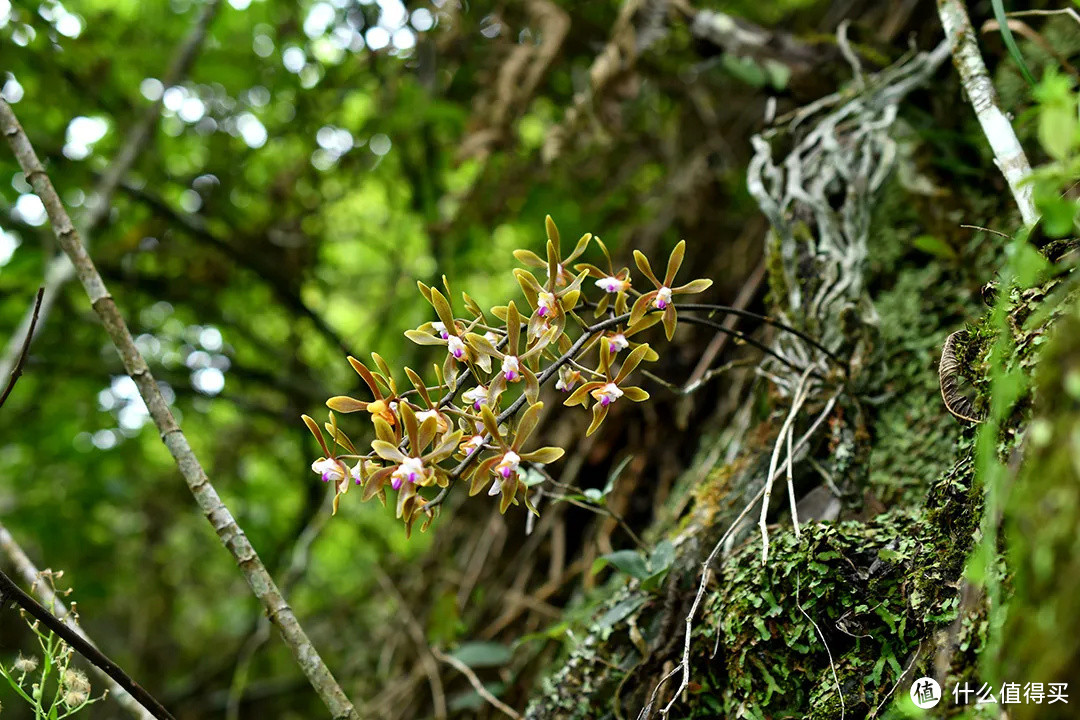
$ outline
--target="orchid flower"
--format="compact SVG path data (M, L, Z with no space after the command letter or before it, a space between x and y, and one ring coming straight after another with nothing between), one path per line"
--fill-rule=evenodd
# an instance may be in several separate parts
M642 402L650 396L643 388L622 385L627 377L646 357L650 349L648 345L643 344L634 349L623 363L617 375L612 378L609 354L600 353L600 370L604 376L603 380L586 382L578 388L563 403L568 406L580 404L586 407L590 396L595 400L593 407L593 419L585 435L590 435L598 428L605 418L612 404L624 397L632 402Z
M538 514L529 500L527 487L520 477L519 468L521 462L548 464L560 458L564 453L563 448L547 447L524 453L521 449L535 429L544 403L538 402L530 405L521 416L511 442L507 442L505 435L500 430L497 419L489 407L484 406L481 411L484 426L498 448L495 454L480 462L471 473L470 495L477 495L490 480L489 495L501 494L500 512L504 513L511 504L517 504L517 496L520 492L527 508L535 514Z
M445 434L432 449L428 450L437 437L437 419L431 416L421 422L416 414L408 404L402 404L400 410L401 418L407 440L407 455L397 444L382 437L373 441L371 447L377 456L390 464L373 472L368 479L365 488L365 499L384 491L384 486L388 480L392 488L398 490L397 517L405 519L408 524L424 499L418 492L419 488L434 485L444 487L450 483L446 471L437 464L451 456L457 448L463 434L460 430ZM381 422L376 422L377 432Z
M582 381L583 377L581 373L569 365L564 365L559 368L558 374L559 378L556 383L555 389L565 392L571 392L577 383Z
M453 378L455 363L478 363L486 372L490 371L490 359L478 355L469 348L464 341L462 335L470 330L477 320L468 326L454 319L449 302L437 288L430 288L420 283L425 296L436 310L440 321L422 324L419 329L406 331L405 336L417 345L440 345L446 348L447 354L442 367L444 377Z
M573 261L585 252L593 235L587 233L580 238L572 252L565 259L561 255L561 240L559 230L549 214L545 219L545 223L547 238L547 261L530 251L521 249L513 251L514 257L527 267L547 270L546 286L550 289L566 286L571 283L573 276L567 269Z
M669 342L672 338L677 324L677 316L672 295L701 293L712 285L711 279L699 279L677 287L673 286L673 281L683 261L685 252L685 240L678 243L669 257L665 276L662 284L657 278L644 254L637 250L633 253L638 269L655 285L655 289L640 296L635 302L631 311L630 323L634 324L652 310L661 311L666 336Z
M489 405L494 405L497 397L507 388L508 384L524 381L526 398L534 403L539 393L539 383L533 370L529 367L529 363L538 359L555 334L554 328L535 340L531 348L521 353L520 340L521 317L512 300L506 308L506 323L507 343L504 351L500 351L484 337L474 333L467 333L466 341L477 353L500 361L499 371L488 387Z
M347 358L353 368L362 378L374 397L372 401L366 402L347 396L336 396L326 400L326 405L332 410L343 413L366 411L374 418L379 417L391 426L396 426L396 411L400 400L388 366L376 352L371 355L382 372L372 373L362 362L351 356ZM387 394L383 394L383 388L387 389Z
M584 346L583 351L588 351L599 342L600 353L609 355L609 360L614 358L618 353L628 349L632 351L643 344L632 340L634 336L652 327L661 321L661 317L657 314L648 314L636 322L626 326L620 325L610 332L595 337ZM650 346L643 359L649 362L654 362L660 357Z
M324 482L334 483L335 493L333 503L333 514L337 512L340 496L346 493L353 483L360 485L366 481L367 477L374 468L374 464L369 457L361 457L351 469L342 459L336 456L335 452L327 443L317 423L310 416L302 415L303 420L323 450L324 455L311 464L312 471L318 474ZM329 422L324 425L335 445L339 445L350 451L355 458L356 449L350 439L337 427L336 418L331 411ZM388 425L380 419L379 421L393 434Z
M580 239L572 254L565 261L561 257L559 233L549 215L547 219L548 240L546 245L547 259L546 264L532 252L520 251L514 254L527 265L534 267L547 267L547 280L542 286L531 273L522 269L515 269L514 274L527 300L534 311L529 320L527 332L530 339L538 338L551 328L555 328L555 337L561 336L565 328L567 314L575 308L581 296L581 284L587 274L582 272L572 280L564 266L585 251L592 236L587 234Z
M599 299L595 312L596 318L602 315L607 311L612 296L614 296L614 309L617 314L624 314L627 309L626 293L631 289L630 270L625 267L616 272L612 263L610 255L605 245L600 238L596 238L596 242L604 255L609 269L605 271L594 265L587 263L580 263L575 266L576 270L585 272L589 277L594 278L594 285L604 291L604 295Z

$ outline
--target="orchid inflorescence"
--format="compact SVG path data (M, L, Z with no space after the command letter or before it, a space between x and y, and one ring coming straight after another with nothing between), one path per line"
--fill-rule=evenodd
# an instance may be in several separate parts
M313 471L335 486L334 513L342 496L354 485L362 486L364 501L377 496L385 505L387 485L397 493L396 513L410 532L414 520L424 515L423 530L431 523L437 505L454 480L467 479L471 496L482 492L499 497L500 513L521 502L534 513L522 463L549 464L563 456L561 447L525 448L545 405L539 401L540 385L557 375L556 389L569 395L563 404L592 406L592 421L585 434L596 432L613 405L622 401L642 402L650 397L644 389L627 384L628 376L643 362L659 358L651 346L630 339L661 321L670 341L678 321L672 295L702 292L712 284L706 278L678 286L672 284L684 257L685 241L679 242L670 256L663 282L657 279L644 255L635 251L636 265L655 288L642 294L633 288L629 268L615 269L603 241L586 233L567 257L562 257L558 230L550 216L546 220L546 260L525 249L513 253L525 267L513 270L526 302L521 306L513 300L486 313L467 293L461 293L466 315L458 318L452 311L450 286L443 277L444 292L421 282L417 285L438 318L404 334L416 344L443 347L444 359L432 367L435 380L431 385L409 367L403 370L412 388L400 389L386 360L372 352L373 370L352 356L347 359L368 388L369 401L341 395L328 399L329 420L321 426L307 415L302 418L325 453L311 465ZM336 413L367 412L375 435L368 452L362 454L338 424ZM588 263L574 263L595 242L606 259L607 271ZM593 308L597 322L590 324L576 312L583 307ZM436 500L426 499L421 490L437 486L442 490ZM595 287L600 294L596 301L589 301L584 293Z

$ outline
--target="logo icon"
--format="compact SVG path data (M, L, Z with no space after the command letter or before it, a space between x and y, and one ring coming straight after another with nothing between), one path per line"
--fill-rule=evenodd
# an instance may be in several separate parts
M927 677L923 677L916 680L912 685L910 691L910 696L912 701L918 708L923 709L934 708L940 701L942 696L940 686L934 679Z

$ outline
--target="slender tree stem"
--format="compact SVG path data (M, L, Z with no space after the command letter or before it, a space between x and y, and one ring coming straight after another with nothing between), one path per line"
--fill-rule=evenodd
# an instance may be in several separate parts
M0 571L0 594L5 602L9 599L70 645L94 665L104 672L133 697L155 717L161 720L174 720L173 716L151 695L130 677L118 666L93 645L23 591L7 575Z
M257 598L261 601L269 618L275 623L298 664L334 718L358 718L356 711L312 644L248 539L218 495L172 413L117 307L26 135L8 103L0 98L0 129L11 148L25 176L44 205L54 232L61 246L72 262L76 273L120 356L126 370L135 383L164 443L174 458L193 496L225 546L233 556Z
M37 293L35 301L31 311L31 320L15 366L12 370L7 384L0 396L0 408L5 403L22 373L36 327L45 289L44 287L40 287Z

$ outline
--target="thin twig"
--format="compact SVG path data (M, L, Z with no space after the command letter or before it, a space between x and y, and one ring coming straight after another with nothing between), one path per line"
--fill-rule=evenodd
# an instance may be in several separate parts
M8 103L0 98L0 127L24 174L43 203L58 241L72 262L95 310L118 352L127 373L133 379L163 441L175 460L195 500L238 565L255 595L259 599L312 686L335 718L357 719L356 711L314 647L248 539L214 488L172 412L146 362L136 346L127 326L25 133Z
M826 649L837 692L839 696L841 707L841 720L844 720L846 709L846 705L833 658L825 637L817 623L812 619L802 606L799 598L801 578L797 572L796 597L796 606L806 619L813 625Z
M35 331L45 289L43 285L38 290L34 304L31 311L31 321L16 362L5 388L0 396L0 408L4 404L22 373L23 369Z
M4 599L12 601L66 642L90 662L104 672L133 697L155 717L161 720L175 720L171 714L151 695L99 650L27 594L4 573L0 570L0 594Z
M487 702L508 716L520 720L520 714L490 693L470 667L455 657L446 654L437 648L431 647L432 653L437 659L450 665L466 676L470 683L478 694Z
M0 522L0 546L24 581L51 611L72 630L93 646L94 644L49 584L42 581L41 573L11 535L5 526ZM106 683L110 696L121 706L142 720L153 716L141 704L102 669L96 665L92 665L92 669Z
M983 59L963 0L938 0L938 13L965 91L994 155L995 162L1004 176L1018 206L1024 225L1032 226L1038 219L1033 200L1032 187L1027 181L1031 173L1030 165L1009 120L1000 108L997 95Z
M962 224L958 227L969 229L973 229L988 232L1010 240L1012 237L1005 233L982 226L966 224Z

